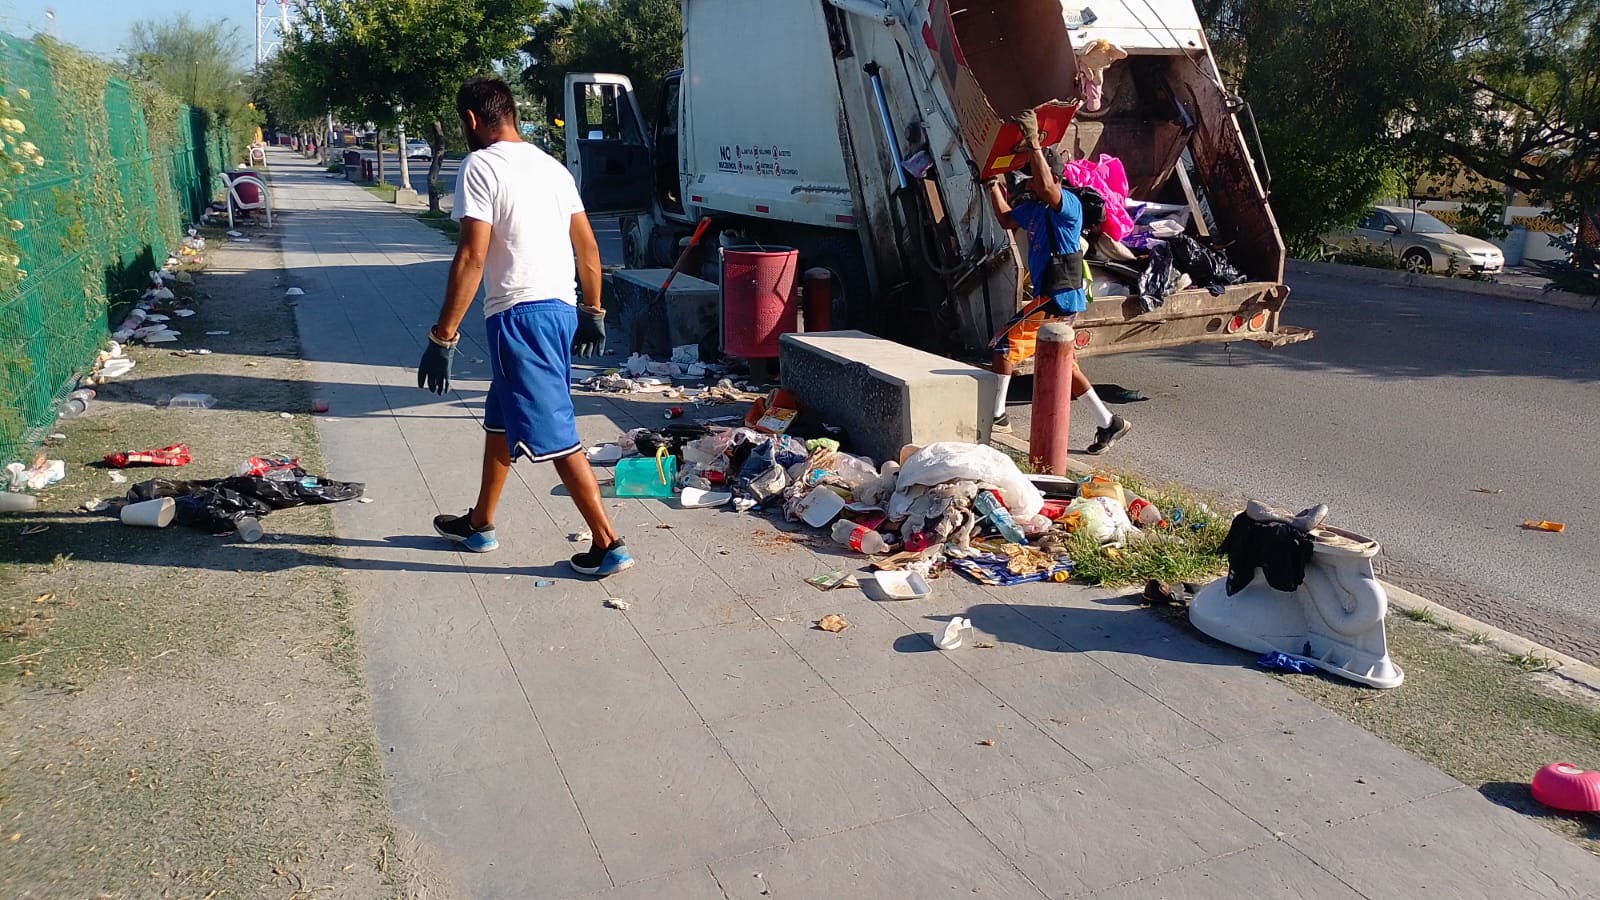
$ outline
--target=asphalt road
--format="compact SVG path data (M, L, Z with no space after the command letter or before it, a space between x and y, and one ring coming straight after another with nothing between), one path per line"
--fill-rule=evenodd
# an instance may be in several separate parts
M1295 509L1324 501L1333 508L1329 523L1360 532L1384 544L1383 576L1430 599L1589 661L1600 662L1600 374L1600 314L1450 292L1353 283L1326 276L1294 277L1285 322L1318 329L1317 339L1270 352L1249 344L1199 347L1087 360L1084 369L1093 382L1119 384L1145 393L1151 400L1112 408L1134 422L1132 433L1104 457L1105 463L1235 497L1252 496ZM1073 446L1088 445L1093 423L1079 405L1074 407ZM1523 531L1519 526L1528 519L1565 522L1564 535ZM1013 387L1012 398L1026 401L1026 381ZM1023 427L1029 410L1020 406L1011 415Z
M427 197L427 176L430 164L429 160L411 159L409 163L410 185L423 199ZM455 178L460 164L460 160L446 159L442 166L440 176L440 185L446 200L444 206L449 208L455 185ZM399 159L395 153L384 152L385 182L398 186L401 184L400 178Z

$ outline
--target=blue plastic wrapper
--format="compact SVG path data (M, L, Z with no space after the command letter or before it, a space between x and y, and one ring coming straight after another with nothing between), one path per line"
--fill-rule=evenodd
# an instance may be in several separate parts
M1295 658L1281 652L1274 651L1265 654L1258 659L1256 664L1260 667L1269 671L1298 674L1311 674L1317 669L1314 665L1306 661Z

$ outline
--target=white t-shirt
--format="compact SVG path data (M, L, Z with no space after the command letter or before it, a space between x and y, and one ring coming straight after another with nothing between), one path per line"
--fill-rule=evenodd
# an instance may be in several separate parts
M570 236L571 216L584 208L573 178L563 165L534 145L526 142L500 142L467 155L458 172L452 218L458 221L468 217L490 224L491 233L485 267L485 314L489 317L518 303L554 299L576 305L575 258Z

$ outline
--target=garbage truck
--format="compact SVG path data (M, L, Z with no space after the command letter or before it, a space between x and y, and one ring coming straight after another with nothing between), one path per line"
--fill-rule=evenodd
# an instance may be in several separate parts
M1250 340L1270 347L1307 339L1314 333L1279 322L1289 290L1283 282L1284 246L1268 202L1269 176L1246 104L1224 87L1197 13L1190 0L1075 1L1070 0L683 0L683 68L664 74L656 107L647 118L628 78L616 74L568 72L564 85L565 157L590 213L618 215L627 267L672 267L705 219L711 232L690 271L716 280L716 246L775 245L799 249L800 271L825 271L830 329L855 328L953 357L980 358L994 333L1029 297L1024 245L997 222L984 182L1017 169L1026 158L1014 116L1035 109L1044 141L1070 160L1116 159L1126 175L1128 215L1151 210L1225 256L1249 281L1220 287L1180 289L1151 310L1132 281L1139 272L1103 260L1092 266L1096 297L1076 321L1078 355L1089 356L1211 342Z

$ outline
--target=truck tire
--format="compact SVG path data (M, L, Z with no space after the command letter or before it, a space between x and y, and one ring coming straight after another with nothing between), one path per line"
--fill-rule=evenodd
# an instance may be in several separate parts
M826 269L833 273L832 320L829 327L833 330L854 329L880 334L883 326L880 312L873 300L870 277L856 236L839 235L818 238L801 246L799 264L801 273L814 268Z

